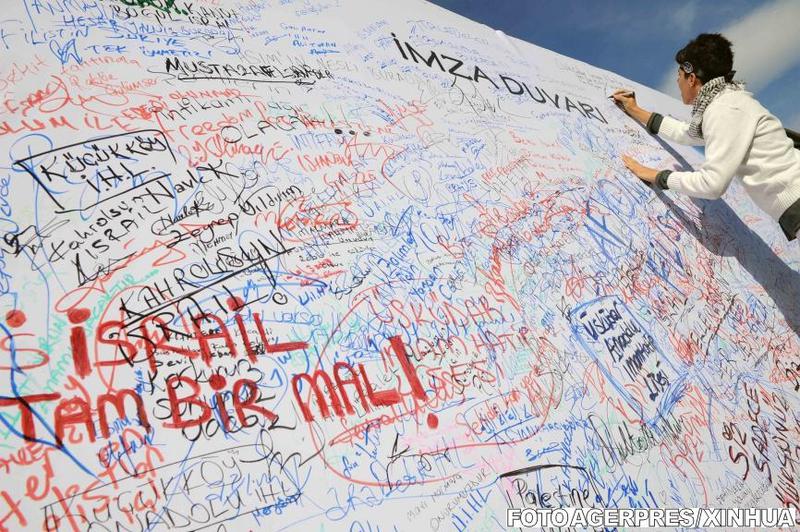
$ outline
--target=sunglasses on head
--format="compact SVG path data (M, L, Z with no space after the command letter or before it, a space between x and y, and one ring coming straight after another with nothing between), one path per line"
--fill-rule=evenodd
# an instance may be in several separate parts
M690 62L686 61L680 64L680 69L684 71L686 75L693 73L695 70L693 66ZM735 70L731 70L729 73L724 76L727 82L731 82L733 79L736 72ZM694 74L698 75L697 73Z

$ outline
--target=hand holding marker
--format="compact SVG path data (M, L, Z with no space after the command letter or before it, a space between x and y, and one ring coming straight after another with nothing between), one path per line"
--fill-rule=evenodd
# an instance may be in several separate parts
M635 92L631 91L619 90L620 91L615 91L615 93L609 96L607 97L615 100L615 96L626 97L634 97L635 99Z
M635 92L627 89L618 89L614 93L608 97L614 100L615 104L622 108L626 113L630 114L630 112L636 105Z

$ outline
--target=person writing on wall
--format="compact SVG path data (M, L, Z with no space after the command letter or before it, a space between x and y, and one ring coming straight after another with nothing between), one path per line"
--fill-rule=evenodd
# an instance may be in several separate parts
M685 123L667 116L649 112L639 107L632 92L625 90L616 90L612 96L628 115L645 125L650 132L680 144L705 145L705 161L697 171L676 171L648 168L629 156L622 156L625 166L638 177L663 189L669 189L699 198L716 199L722 196L735 176L739 176L747 193L758 207L776 220L789 240L800 237L800 154L786 134L780 122L737 82L733 82L733 53L730 41L719 34L700 34L674 56L678 64L677 82L684 104L693 104L691 122Z

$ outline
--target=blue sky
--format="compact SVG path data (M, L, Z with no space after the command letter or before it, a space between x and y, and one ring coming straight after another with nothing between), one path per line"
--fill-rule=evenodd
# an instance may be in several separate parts
M746 82L750 91L788 127L800 132L800 4L800 0L728 0L724 2L693 0L605 0L431 0L434 4L534 44L614 72L676 96L674 53L701 32L721 32L734 43L734 65L738 78Z

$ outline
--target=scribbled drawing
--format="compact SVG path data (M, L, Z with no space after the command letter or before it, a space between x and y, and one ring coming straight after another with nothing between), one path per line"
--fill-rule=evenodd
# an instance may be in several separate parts
M571 316L573 334L577 336L582 347L587 350L598 365L605 377L643 421L649 423L670 414L673 404L679 399L682 392L683 377L680 368L675 366L670 358L661 348L648 330L617 297L608 296L582 304L573 309Z

